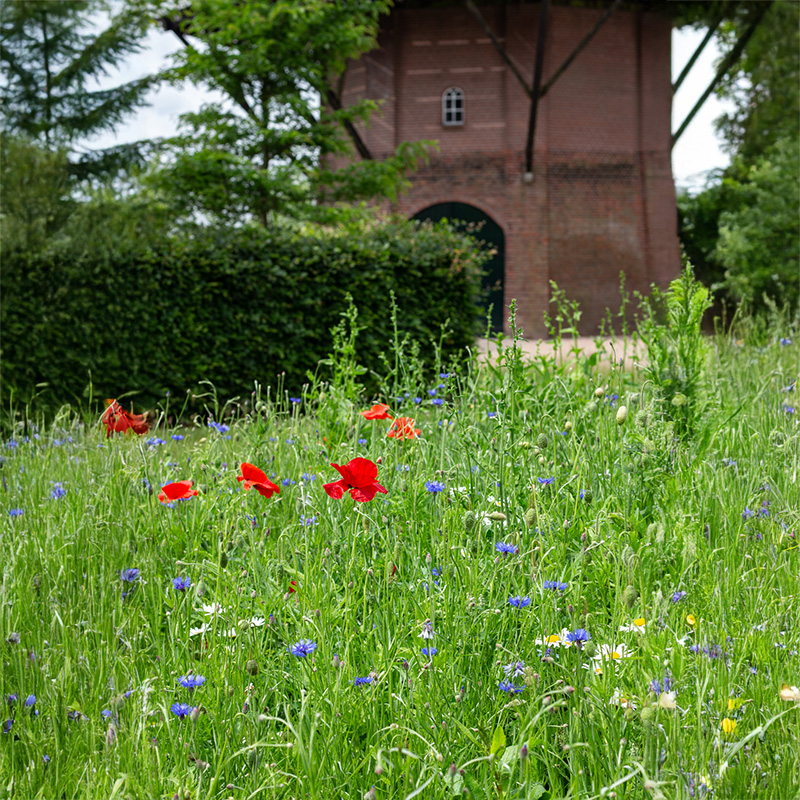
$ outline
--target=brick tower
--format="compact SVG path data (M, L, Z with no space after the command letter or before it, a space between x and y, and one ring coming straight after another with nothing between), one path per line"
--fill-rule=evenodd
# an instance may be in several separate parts
M473 2L409 2L401 3L384 19L377 48L346 69L341 100L346 106L362 96L381 101L381 110L358 133L374 158L389 156L400 142L433 138L440 143L429 164L412 175L412 188L399 199L396 210L410 217L485 220L486 237L499 250L493 266L494 299L517 300L518 320L527 336L542 335L553 281L582 307L581 331L594 334L607 309L618 310L620 273L624 271L627 289L647 291L652 282L664 287L680 270L675 194L670 155L671 84L670 79L670 18L658 12L627 8L620 0L583 3L519 2L476 6ZM493 322L500 328L508 314L497 310Z

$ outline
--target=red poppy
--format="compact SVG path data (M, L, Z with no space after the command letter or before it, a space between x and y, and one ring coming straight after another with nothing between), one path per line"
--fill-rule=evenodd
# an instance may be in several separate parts
M193 481L189 480L170 483L162 487L162 491L159 493L158 498L161 503L166 503L178 500L184 500L198 495L197 489L192 489Z
M261 470L255 466L244 461L241 465L242 475L237 477L238 482L243 482L243 489L248 490L254 488L263 496L268 498L280 491L279 487L267 478L266 474Z
M375 404L368 410L360 412L365 419L372 420L381 420L392 419L392 418L389 412L390 409L388 405L383 404Z
M414 427L414 418L400 417L394 420L387 434L389 438L395 438L399 440L415 438L420 435L420 430Z
M289 583L289 585L286 595L290 594L295 593L297 589L297 585L295 581L291 580Z
M324 490L334 499L340 499L346 491L350 491L351 497L358 502L367 502L373 499L377 492L388 493L386 489L376 481L377 475L377 465L368 459L358 457L352 460L345 465L331 464L331 466L339 472L342 478L335 482L323 485Z
M107 439L114 433L120 432L124 433L130 430L139 435L147 433L150 427L145 415L138 415L125 411L115 399L108 399L106 402L108 406L101 419L107 430Z

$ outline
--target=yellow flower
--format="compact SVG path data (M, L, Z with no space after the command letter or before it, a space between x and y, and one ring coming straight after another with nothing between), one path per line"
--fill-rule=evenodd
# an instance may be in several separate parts
M734 711L741 707L744 701L740 698L728 698L727 705L728 711Z
M696 619L693 614L689 614L686 618L686 622L691 626L694 626L696 623Z
M737 725L737 720L725 717L722 721L721 727L725 735L732 736L735 732Z

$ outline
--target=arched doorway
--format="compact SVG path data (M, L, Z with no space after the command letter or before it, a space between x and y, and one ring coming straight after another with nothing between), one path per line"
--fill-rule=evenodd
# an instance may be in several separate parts
M504 233L498 224L481 210L469 204L458 202L446 202L433 205L415 214L412 219L423 221L428 220L435 222L446 219L460 227L474 224L477 228L475 233L476 237L494 251L494 255L484 266L483 288L485 293L485 307L492 306L491 317L492 331L502 331L504 312Z

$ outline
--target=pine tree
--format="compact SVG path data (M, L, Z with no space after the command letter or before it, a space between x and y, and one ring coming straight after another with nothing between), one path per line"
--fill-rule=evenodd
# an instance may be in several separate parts
M137 152L137 147L123 146L100 152L79 154L75 146L99 133L111 130L142 103L155 78L146 77L112 88L96 88L93 84L123 62L129 55L140 51L147 19L130 4L111 17L106 30L96 31L97 20L109 16L109 5L103 0L5 0L0 5L0 63L5 77L0 88L1 127L4 133L27 137L52 149L65 147L71 150L73 173L94 174L120 166Z

